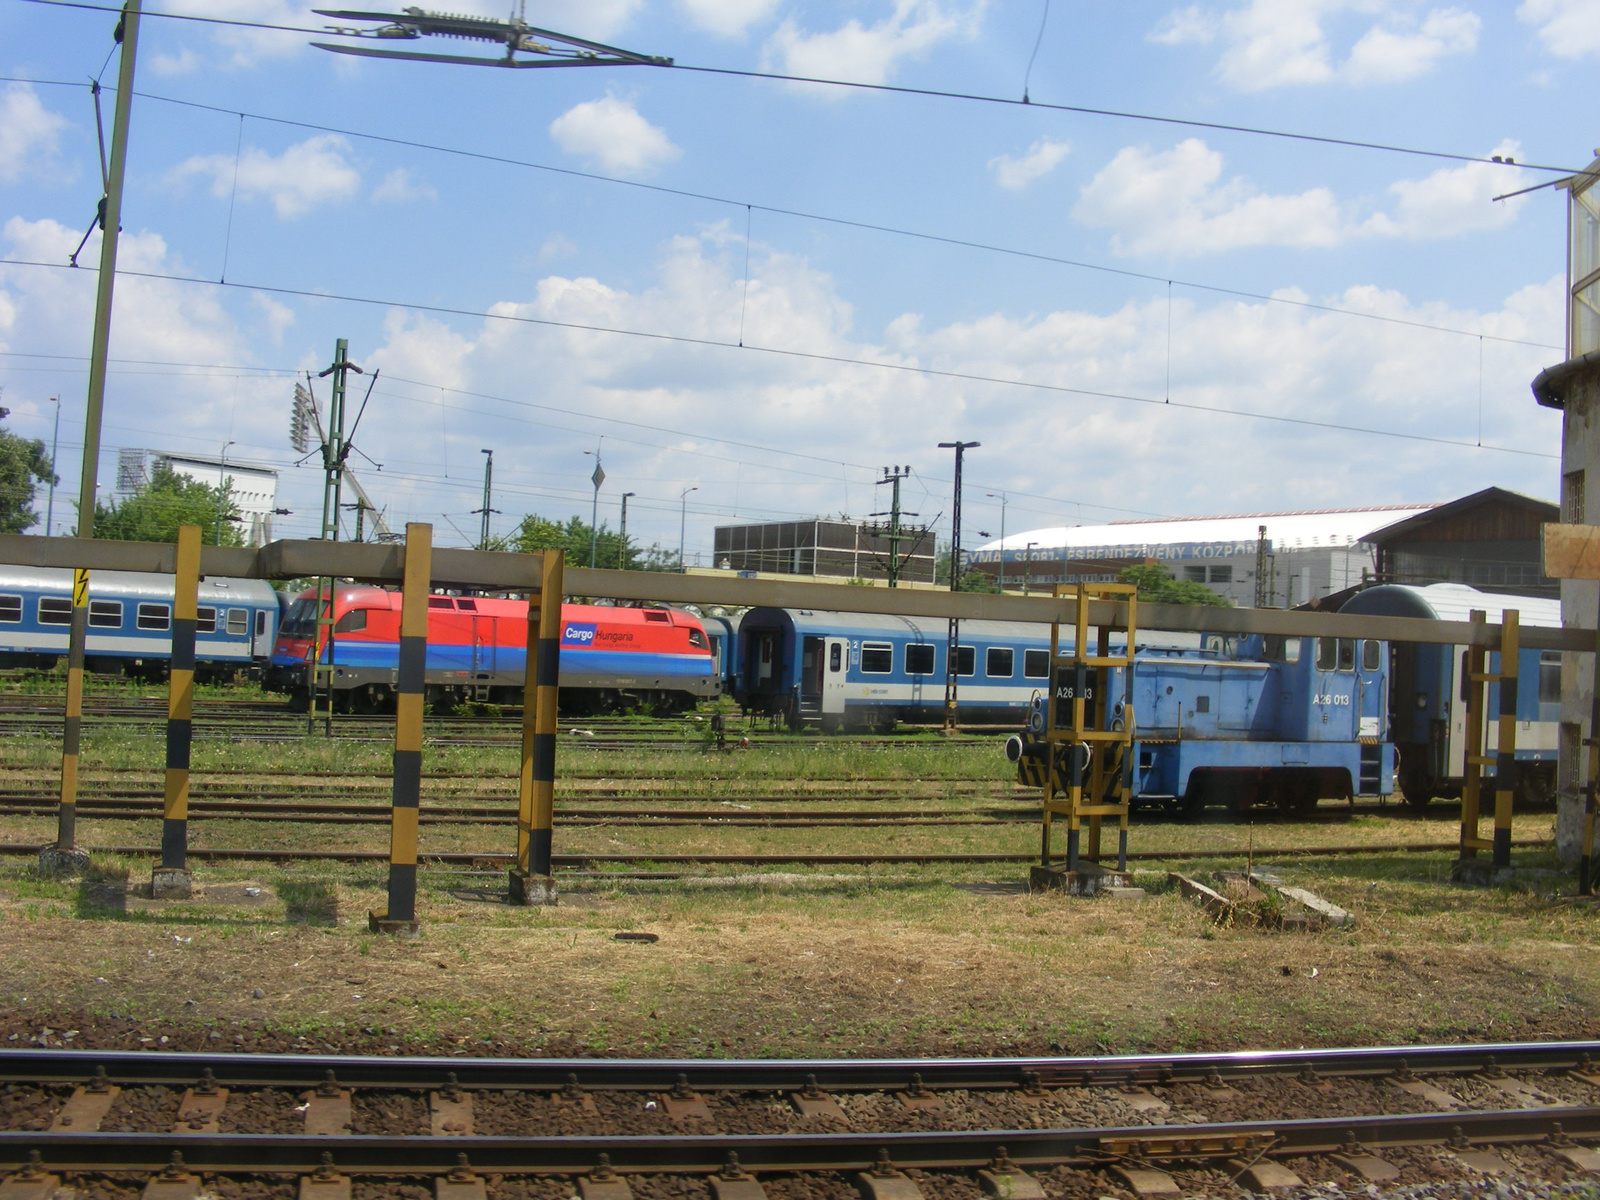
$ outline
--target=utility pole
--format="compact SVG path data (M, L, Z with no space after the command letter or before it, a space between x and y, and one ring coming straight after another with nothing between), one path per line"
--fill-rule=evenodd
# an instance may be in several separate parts
M230 439L222 446L220 454L219 481L217 504L217 515L214 541L217 546L222 546L223 513L230 490L229 479L226 470L226 452L228 447L237 443Z
M621 508L620 535L621 547L618 568L625 570L628 564L627 513L628 499L638 493L629 491L622 494L621 501Z
M980 447L981 442L956 442L940 443L938 448L955 450L955 462L949 587L952 592L960 592L961 497L964 454L966 450ZM947 733L954 733L957 725L959 633L959 618L951 617L948 623L944 728Z
M1005 559L1005 536L1008 499L1005 491L998 494L992 493L985 494L989 498L1000 498L1002 502L1002 517L1000 525L1000 541L1001 541L998 585L1002 594L1005 592L1006 582Z
M498 511L491 508L492 494L492 475L493 449L481 449L486 458L484 477L482 507L475 511L482 514L480 537L478 550L488 550L490 545L491 527L491 515Z
M1269 576L1267 528L1264 524L1258 527L1258 544L1256 553L1254 603L1257 608L1269 607L1272 599L1272 589Z
M890 521L886 538L889 548L888 571L888 587L897 589L902 561L898 548L902 542L910 539L901 533L901 515L917 516L916 512L902 514L900 506L900 482L911 475L913 469L908 465L903 469L897 465L892 468L883 468L883 478L876 482L876 486L890 483L892 490L891 507L887 514L881 512L870 514L874 517L889 515Z
M589 565L591 569L596 566L598 537L598 499L599 491L606 477L601 461L601 449L603 445L603 435L593 453L596 460L595 468L591 476L593 487L593 497L591 521L591 541Z
M327 435L322 446L325 477L321 538L326 541L338 541L343 477L350 446L344 431L348 372L364 373L360 367L348 361L348 340L340 337L336 342L334 362L320 373L319 378L332 376ZM316 633L308 666L308 733L314 728L318 693L317 678L323 647L327 647L329 686L326 699L325 730L330 737L332 732L333 695L331 676L334 655L335 581L331 576L318 580L318 611Z
M96 218L102 232L91 355L76 537L92 539L106 374L137 43L142 0L127 0L113 38L121 43L121 49L110 158L105 172L103 205ZM41 867L82 869L88 856L76 848L75 831L78 762L81 731L83 674L87 632L89 575L85 569L75 571L69 650L57 842L41 852Z
M51 397L49 401L56 406L51 455L51 477L48 494L47 509L46 536L53 536L53 504L58 472L58 450L61 406L59 397Z
M687 495L694 491L699 490L697 486L692 486L684 489L680 496L680 537L679 574L686 574L685 550L686 512Z

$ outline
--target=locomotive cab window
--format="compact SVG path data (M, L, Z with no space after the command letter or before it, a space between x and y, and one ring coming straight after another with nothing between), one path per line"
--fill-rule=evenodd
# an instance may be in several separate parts
M154 603L139 603L136 612L136 629L148 631L165 631L170 628L171 610L169 605Z
M1329 638L1317 638L1317 648L1316 669L1323 671L1331 671L1336 668L1338 656L1337 639Z
M707 644L705 635L699 628L688 627L688 640L691 647L699 649L705 649Z
M986 653L986 675L991 678L1009 678L1013 675L1014 665L1014 652L1011 648L1003 647L990 647Z
M1557 651L1542 651L1540 655L1539 670L1538 697L1540 703L1559 703L1561 696L1560 692L1561 682L1561 653Z
M1263 641L1262 658L1266 661L1289 663L1299 662L1301 651L1301 639L1286 637L1282 635L1265 635Z
M893 669L893 649L890 643L863 643L861 649L860 668L863 674L890 674ZM837 644L834 648L836 654L838 650Z
M288 611L279 628L279 635L285 637L306 638L311 635L315 627L316 601L310 598L302 598L295 601Z
M1363 671L1378 671L1381 666L1381 643L1376 639L1364 639L1362 643L1362 659L1361 663Z
M70 625L72 617L72 603L69 598L43 597L38 600L37 615L39 624Z
M208 634L216 632L216 608L208 606L201 606L197 608L196 627L196 632Z
M1032 679L1047 679L1049 675L1049 654L1048 650L1029 649L1024 651L1024 677Z
M123 606L121 601L91 600L89 606L88 623L91 627L102 628L120 628L123 620Z
M247 609L232 608L227 610L226 623L226 628L228 636L241 637L247 635L249 628L249 613Z
M22 618L22 597L18 595L0 595L0 622L9 623L19 623Z
M334 629L336 633L355 632L363 631L367 628L368 610L364 609L351 609L342 615L335 624Z
M1340 638L1337 642L1337 669L1342 672L1353 671L1355 667L1356 656L1355 639Z
M907 674L914 675L933 674L935 667L935 649L932 644L912 643L905 646L905 670Z
M970 677L976 674L975 648L971 646L958 646L957 651L957 672L958 676Z

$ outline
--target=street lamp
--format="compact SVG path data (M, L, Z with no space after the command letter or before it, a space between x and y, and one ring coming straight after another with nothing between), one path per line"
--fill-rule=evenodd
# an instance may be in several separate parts
M620 533L621 549L619 559L619 569L626 570L628 563L627 518L628 499L638 494L632 491L621 494L621 510Z
M699 489L695 487L688 487L681 492L680 499L681 506L680 519L680 553L679 558L680 574L686 574L685 547L686 512L686 498L688 494Z
M228 477L226 473L226 449L237 443L233 440L229 440L223 444L220 456L219 479L219 488L218 492L215 543L220 546L221 542L223 519L223 513L229 485Z
M1002 500L1002 517L1000 525L1000 541L999 586L1002 594L1005 590L1006 577L1005 572L1004 546L1006 523L1006 512L1008 501L1007 494L1003 491L997 495ZM987 498L998 498L996 493L986 493Z

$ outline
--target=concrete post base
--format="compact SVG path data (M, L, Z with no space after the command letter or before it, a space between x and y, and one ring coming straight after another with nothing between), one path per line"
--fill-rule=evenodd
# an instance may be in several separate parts
M56 845L52 844L42 847L39 852L37 869L41 875L54 876L79 875L89 867L90 857L88 851L80 848L63 849Z
M509 872L509 896L512 904L523 906L555 906L558 902L558 891L556 882L551 875L538 875L515 870Z
M153 900L191 899L193 892L192 873L185 869L157 867L152 872L151 895Z

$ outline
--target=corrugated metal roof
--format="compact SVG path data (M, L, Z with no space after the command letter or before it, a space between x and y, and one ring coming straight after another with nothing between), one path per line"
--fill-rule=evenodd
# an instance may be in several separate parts
M981 545L978 550L1024 551L1031 542L1035 551L1059 549L1127 550L1126 557L1140 557L1144 547L1192 543L1255 543L1264 524L1273 549L1285 549L1353 545L1377 529L1428 511L1434 504L1332 510L1247 514L1048 528L1014 534Z
M1438 583L1424 586L1387 584L1361 593L1344 606L1341 612L1388 611L1382 602L1385 596L1406 595L1418 602L1423 610L1440 620L1466 622L1473 609L1485 611L1488 622L1498 624L1503 620L1503 612L1509 609L1519 612L1519 623L1528 626L1558 628L1562 625L1559 599L1482 592L1467 585L1452 583Z

